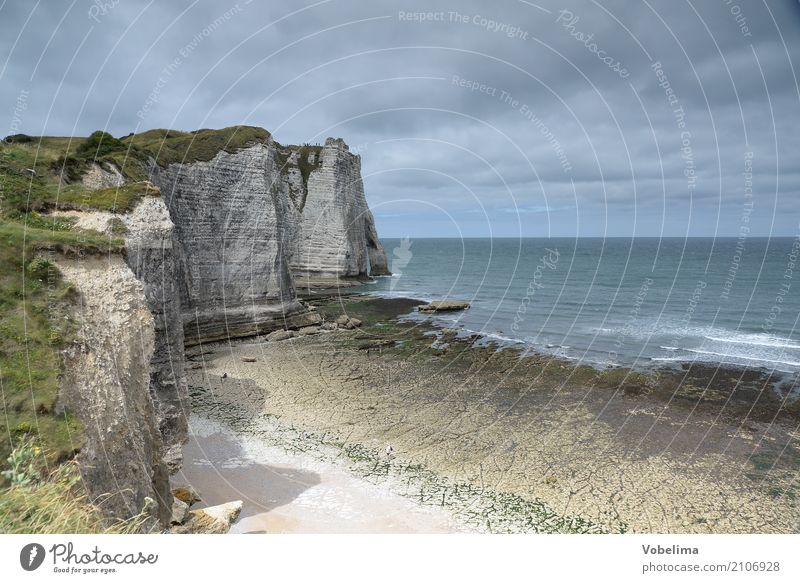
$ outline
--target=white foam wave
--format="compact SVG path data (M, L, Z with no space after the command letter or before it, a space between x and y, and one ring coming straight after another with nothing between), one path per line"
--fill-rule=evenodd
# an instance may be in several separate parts
M705 356L711 356L720 357L734 363L743 360L757 362L761 363L770 369L772 365L783 365L795 367L800 367L800 362L796 361L774 359L763 357L748 356L740 354L724 353L706 350L685 348L684 351ZM693 360L686 357L652 357L651 361L662 361L669 362L688 361Z
M527 344L524 340L509 337L501 334L480 332L469 330L470 332L483 335L483 337L501 341L501 342L519 344Z
M743 335L736 337L724 337L707 335L703 338L714 341L719 342L760 346L780 348L800 349L800 344L794 343L787 339L758 334L752 335Z

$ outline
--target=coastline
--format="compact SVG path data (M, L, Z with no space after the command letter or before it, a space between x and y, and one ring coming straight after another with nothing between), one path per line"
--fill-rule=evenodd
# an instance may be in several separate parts
M266 342L260 338L203 346L189 356L188 375L196 414L231 428L237 435L257 435L279 449L301 452L422 507L437 506L451 516L459 529L498 532L797 532L799 523L794 480L800 456L793 447L798 422L755 388L764 380L757 375L747 379L749 386L726 392L717 371L680 372L675 380L669 373L655 379L630 371L572 367L557 359L506 349L424 323L396 320L417 302L350 295L313 299L325 319L343 311L364 320L364 329L302 336L280 342ZM384 443L392 443L397 457L389 461L380 459ZM706 387L699 381L708 374Z

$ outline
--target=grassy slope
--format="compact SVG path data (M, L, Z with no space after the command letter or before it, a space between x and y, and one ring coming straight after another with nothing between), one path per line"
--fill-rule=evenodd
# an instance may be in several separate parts
M60 187L52 168L59 157L80 147L83 141L63 138L45 138L29 143L12 144L0 143L0 460L5 460L12 447L27 435L37 435L55 462L68 457L73 450L81 445L81 433L78 423L69 415L56 415L54 408L58 392L60 371L59 350L71 341L75 326L67 315L69 303L75 301L73 289L62 278L51 262L61 254L121 252L122 242L97 233L75 229L70 222L42 217L37 211L56 205L59 198L82 197L89 207L109 208L107 193L87 193L78 186Z
M70 221L40 216L39 210L61 206L126 210L143 194L141 184L134 190L125 187L118 192L89 192L77 185L62 186L55 170L60 157L74 154L86 139L42 138L26 143L0 143L0 469L6 469L6 460L12 449L35 440L49 454L38 456L37 465L45 470L69 457L82 443L82 428L70 413L56 414L55 407L59 389L60 363L59 351L74 338L76 325L69 317L69 307L76 299L74 289L64 281L52 261L62 254L119 253L123 242L96 232L77 230ZM125 532L135 530L140 521L109 525L100 509L90 504L78 493L77 474L67 474L68 465L29 485L8 487L8 478L0 478L0 533Z
M0 533L6 534L111 533L135 533L145 527L147 516L143 513L126 520L109 520L98 506L89 502L80 489L80 477L73 462L66 463L49 472L42 472L36 468L42 465L38 459L45 455L32 439L22 441L15 450L12 457L7 460L9 469L3 473L13 484L1 492L0 499ZM103 504L102 498L96 503Z
M270 139L270 133L261 128L246 126L233 126L219 130L204 129L193 132L181 132L173 130L156 129L123 138L124 143L131 146L133 151L155 159L160 165L164 166L174 163L186 163L211 160L221 151L234 152L245 147L259 143L267 143Z

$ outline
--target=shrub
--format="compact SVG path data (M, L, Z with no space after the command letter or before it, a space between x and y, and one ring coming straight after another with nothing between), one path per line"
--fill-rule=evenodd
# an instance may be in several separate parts
M11 135L5 137L4 140L7 143L28 143L33 142L33 138L28 135L19 133Z
M109 133L101 131L94 131L84 143L79 146L76 152L77 156L87 159L95 159L117 151L125 150L126 146L123 142L115 138Z
M10 483L12 487L29 486L34 482L37 476L37 472L35 468L35 463L37 459L41 454L41 450L31 438L26 438L11 452L6 461L8 468L0 473Z
M47 276L48 270L52 267L52 263L46 258L40 255L36 255L33 259L29 261L26 267L27 272L35 277L43 278Z

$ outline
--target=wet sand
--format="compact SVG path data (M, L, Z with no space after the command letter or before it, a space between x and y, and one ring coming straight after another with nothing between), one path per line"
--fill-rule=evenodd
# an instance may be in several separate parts
M241 516L231 529L231 533L447 533L460 531L446 512L436 509L422 507L408 499L356 477L340 467L300 453L290 453L278 446L269 445L255 437L238 435L221 425L197 416L190 418L190 439L184 448L184 468L173 478L174 484L190 484L201 493L202 501L193 507L200 508L239 499L244 502Z
M238 435L256 435L269 441L289 426L294 435L282 445L322 458L372 484L430 507L441 506L464 528L495 532L797 532L800 527L797 493L800 456L796 418L772 406L774 399L759 389L760 377L742 374L730 393L717 374L646 377L623 371L595 371L537 355L525 356L493 346L476 347L474 340L419 324L400 324L390 319L410 306L388 302L340 301L320 309L329 317L343 309L365 320L364 330L317 334L274 343L257 339L202 347L190 358L189 375L194 411L233 428ZM379 459L386 442L392 443L398 455L389 465ZM245 497L226 492L226 499ZM382 532L386 525L370 522ZM269 454L264 463L277 464Z

